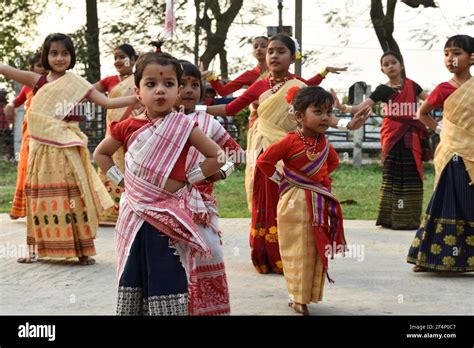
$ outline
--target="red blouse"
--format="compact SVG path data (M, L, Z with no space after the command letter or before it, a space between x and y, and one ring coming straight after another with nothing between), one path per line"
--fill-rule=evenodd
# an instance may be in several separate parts
M120 77L117 75L113 75L115 76L109 76L99 81L102 86L109 92L119 83L120 83Z
M124 152L126 152L128 148L128 142L130 138L134 133L136 131L146 125L149 122L145 119L131 117L119 122L111 122L110 127L110 133L111 137L123 144ZM185 168L186 163L186 159L191 145L188 138L188 140L183 148L181 153L170 174L169 173L169 178L182 182L186 182ZM195 127L199 125L196 122L194 126Z
M257 161L257 166L267 177L271 177L274 173L276 169L275 165L279 160L283 160L284 164L287 168L299 171L302 167L310 162L308 158L305 155L292 159L294 155L299 153L304 150L304 145L299 136L296 132L292 131L286 135L283 139L276 143L269 146L262 155L260 155ZM335 170L339 164L339 159L335 150L331 144L329 144L329 153L327 158L320 170L311 177L316 182L320 183L329 189L332 181L329 174ZM317 149L317 151L322 151L327 141L326 137L322 134L322 140ZM305 140L312 144L316 141L315 139L306 137Z
M224 85L220 80L211 81L210 83L213 88L219 95L224 96L228 95L240 89L244 86L250 86L260 77L261 71L258 66L253 69L246 71L235 79L229 82Z
M269 81L270 77L259 80L252 84L243 94L225 106L225 112L227 116L232 116L249 105L260 97L260 95L270 89ZM289 76L292 80L295 78L303 82L308 85L319 85L324 78L319 74L312 78L308 80L306 80L300 77L290 73Z
M33 94L33 90L30 86L24 85L21 90L18 96L13 100L13 104L15 108L17 108L24 104L27 100L29 102L24 106L28 109L31 102L31 98Z
M427 99L428 103L434 108L442 108L443 106L444 101L458 88L454 86L447 82L443 82L435 87L435 88L430 94Z

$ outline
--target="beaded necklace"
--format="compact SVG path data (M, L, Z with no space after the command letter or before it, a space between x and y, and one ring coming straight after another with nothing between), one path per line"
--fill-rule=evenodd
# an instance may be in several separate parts
M314 144L310 144L306 139L304 135L300 129L297 129L297 133L302 142L303 142L306 153L307 158L311 161L315 161L317 159L321 152L317 152L316 149L321 140L319 133L317 138L316 139Z
M285 76L282 80L279 81L279 80L273 77L270 77L269 80L269 85L272 92L274 95L289 79L290 81L290 77L289 76Z

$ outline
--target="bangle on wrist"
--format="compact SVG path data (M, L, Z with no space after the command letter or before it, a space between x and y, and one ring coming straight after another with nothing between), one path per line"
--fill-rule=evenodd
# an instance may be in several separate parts
M229 161L228 161L221 167L219 171L221 174L223 179L225 179L235 170L235 166L233 162Z
M202 111L206 112L207 110L207 105L196 105L195 107L195 111Z
M329 72L326 68L324 69L320 72L320 75L324 78L326 77Z
M197 165L197 166L189 171L186 175L186 177L188 181L188 183L193 184L205 180L206 178L203 174L200 165Z
M275 169L275 171L271 177L269 177L269 179L278 184L280 184L282 179L282 174Z
M435 133L439 135L440 134L442 130L442 126L438 124L435 129L435 131L434 129Z
M338 130L347 131L349 130L348 127L347 127L351 120L345 119L339 119L337 124L337 128Z
M345 113L352 113L353 107L352 105L345 105L344 103L343 108L344 109L340 111L343 111Z
M207 79L210 83L211 82L218 80L218 76L213 72L214 73L211 73Z
M106 176L117 186L121 183L124 178L123 174L120 171L116 165L111 166L113 167L108 168L110 169L106 172Z

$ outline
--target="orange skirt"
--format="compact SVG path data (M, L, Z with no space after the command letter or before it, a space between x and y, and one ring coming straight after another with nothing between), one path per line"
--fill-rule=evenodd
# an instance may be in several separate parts
M24 217L26 216L26 202L25 187L27 168L28 163L29 143L30 138L29 133L27 127L27 123L26 118L22 123L22 139L17 170L18 170L16 187L13 199L12 207L10 212L10 216L17 218Z

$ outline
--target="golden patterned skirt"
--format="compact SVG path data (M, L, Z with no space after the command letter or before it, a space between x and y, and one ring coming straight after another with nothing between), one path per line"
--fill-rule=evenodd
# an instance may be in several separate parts
M70 162L71 157L80 162L80 155L78 147L64 149L40 144L33 141L30 144L30 155L27 173L25 190L27 199L27 245L38 245L38 255L49 257L76 257L91 256L96 254L94 243L95 232L88 222L88 215L79 183L79 177L83 178L87 176L83 166L78 166L82 173L73 172Z
M312 302L316 303L322 300L326 273L323 269L323 265L320 258L313 236L313 227L311 223L304 190L298 188L292 187L280 198L278 205L278 235L280 254L282 259L284 275L287 285L289 296L295 302L306 304Z

